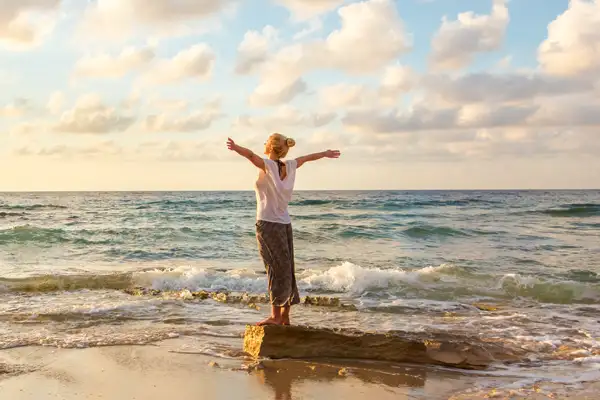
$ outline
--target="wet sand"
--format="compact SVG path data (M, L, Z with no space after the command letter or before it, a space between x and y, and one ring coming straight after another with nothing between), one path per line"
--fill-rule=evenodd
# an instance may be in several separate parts
M474 390L481 378L456 371L447 371L419 366L402 366L393 364L343 361L264 361L257 367L251 360L225 359L184 351L187 340L182 338L144 346L120 346L79 349L60 349L48 347L25 347L0 351L0 398L15 400L74 399L149 400L170 398L207 399L339 399L355 400L369 398L378 400L401 399L478 399L491 394L499 398L531 398L548 399L547 393L534 387L520 392ZM568 398L594 399L598 388L589 387L590 398L583 393ZM510 383L509 379L496 378L495 383Z

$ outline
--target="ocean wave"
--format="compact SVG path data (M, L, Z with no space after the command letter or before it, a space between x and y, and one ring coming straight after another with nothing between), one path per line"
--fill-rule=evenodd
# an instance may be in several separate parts
M440 226L421 225L419 226L415 226L408 228L403 231L404 235L413 238L429 238L436 237L434 238L455 237L463 237L474 236L467 231Z
M579 217L600 216L600 204L590 203L585 203L583 204L567 204L556 208L552 208L538 211L538 213L555 217Z
M177 248L168 249L167 252L183 252L192 257L194 256L193 241L198 240L206 241L215 238L226 236L230 238L237 238L255 234L251 229L243 230L233 230L214 228L187 226L183 226L175 228L164 227L122 228L72 229L83 224L70 218L68 222L64 223L65 228L49 228L30 224L20 225L5 229L0 229L0 244L7 243L21 244L32 243L42 246L52 244L71 244L79 246L108 245L120 245L126 242L132 243L131 247L122 247L109 251L108 255L123 256L134 258L138 255L140 259L147 259L152 257L152 251L137 249L132 245L138 244L142 241L149 243L168 240L180 241L185 240L191 241L188 246Z
M383 289L388 289L396 287L400 285L407 285L419 287L423 286L428 277L444 271L451 271L457 267L445 264L437 267L428 267L412 271L408 271L397 269L366 268L347 262L342 264L324 271L305 271L299 275L299 280L304 289L315 291L319 291L343 293L350 293L356 295L362 295L369 291Z
M29 225L22 225L7 229L0 230L0 244L11 243L18 243L31 242L51 244L68 242L68 239L64 230L56 228L46 228Z
M333 200L313 199L307 199L303 200L299 200L290 202L290 206L316 206L334 204L342 204L342 202Z
M198 199L183 199L179 200L167 199L155 201L150 201L144 204L140 204L135 208L142 209L156 207L166 209L184 209L195 208L201 210L206 210L214 208L230 208L237 205L242 206L248 206L248 201L241 199L237 200L224 198L215 199L207 198L200 198Z
M465 207L479 204L490 205L498 204L498 202L492 200L472 199L443 200L439 199L423 200L412 200L394 199L396 200L387 201L381 204L380 208L387 210L396 210L410 208L448 207Z
M568 304L573 303L600 304L600 285L590 285L585 282L550 280L546 280L514 274L494 275L482 275L454 265L445 264L412 270L367 268L346 262L326 270L306 270L297 274L298 285L300 290L307 293L338 294L345 294L351 297L371 296L380 297L401 297L448 301L454 301L481 296L503 300L520 297L545 303ZM167 271L147 272L136 276L135 282L160 290L224 290L255 293L264 293L268 282L264 275L245 270L234 270L223 272L208 269L186 268L178 268Z
M224 272L210 269L178 267L172 269L147 271L135 274L135 281L137 285L145 286L159 290L169 290L174 291L184 289L196 291L199 290L223 291L227 290L231 291L257 293L265 292L267 285L267 281L265 275L259 275L252 271L244 270L232 270Z
M451 207L466 207L475 205L480 206L491 206L503 203L489 199L465 198L467 199L439 199L421 200L406 198L400 195L391 198L375 199L371 198L363 200L359 199L352 200L342 199L305 199L292 201L289 206L301 207L324 206L329 206L334 209L354 209L390 211L420 208Z
M133 275L130 273L113 273L115 274L95 275L90 274L56 275L42 275L24 278L0 278L0 291L25 292L45 292L70 291L86 289L90 290L107 289L113 289L117 290L129 288L133 285Z
M155 324L152 328L131 326L125 331L115 329L112 324L99 325L92 330L86 329L63 332L46 332L42 330L27 335L10 333L0 339L0 349L6 349L25 346L44 346L62 348L81 348L129 345L145 345L179 337L183 335L197 335L202 333L198 328L176 327L168 326L160 327Z
M30 211L48 209L65 209L68 207L63 205L49 204L16 204L12 205L1 205L0 208L4 209L13 210L21 210Z
M480 298L503 300L521 298L542 303L565 304L600 304L600 283L586 275L557 276L544 278L517 274L483 274L471 269L448 264L417 269L382 268L365 268L347 261L337 266L323 270L308 269L297 273L298 288L305 294L326 295L336 294L351 298L391 299L398 298L459 302ZM18 279L0 279L0 286L5 290L19 292L39 292L110 289L123 290L135 287L143 287L163 291L178 291L183 290L198 291L205 290L215 292L266 293L268 283L266 275L249 270L217 270L209 268L178 267L167 269L159 269L140 272L99 275L49 275Z
M25 216L28 214L21 212L0 212L0 218L12 217L19 216Z
M498 299L521 298L529 299L544 303L565 304L581 303L586 304L600 304L600 285L591 285L586 282L552 280L514 274L492 275L477 274L456 266L445 264L435 267L429 267L413 270L366 268L347 262L339 266L323 271L306 271L299 275L299 285L305 290L339 293L348 293L354 296L372 295L376 297L387 296L400 296L435 300L458 301L462 298L481 296Z

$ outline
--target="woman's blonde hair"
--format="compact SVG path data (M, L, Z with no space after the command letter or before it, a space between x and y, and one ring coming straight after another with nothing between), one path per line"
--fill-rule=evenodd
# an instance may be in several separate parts
M265 144L265 154L273 154L279 159L284 158L287 154L290 148L295 146L295 140L291 138L288 138L283 135L279 133L275 133L270 136Z

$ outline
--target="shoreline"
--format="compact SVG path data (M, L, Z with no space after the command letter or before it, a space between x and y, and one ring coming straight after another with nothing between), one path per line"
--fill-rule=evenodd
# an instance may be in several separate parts
M427 370L421 367L382 366L375 369L365 368L368 364L357 362L295 361L287 360L275 361L267 360L257 363L250 360L216 358L203 354L181 350L189 339L174 339L150 345L136 346L113 346L78 349L65 349L45 347L24 347L0 351L0 392L3 398L14 400L38 400L58 398L62 400L97 399L126 400L139 399L150 400L171 397L226 399L290 399L294 398L313 399L328 397L356 400L372 395L382 400L403 398L413 399L437 378L428 377ZM432 399L433 392L423 398Z
M506 376L489 376L444 368L351 360L263 360L257 363L249 358L219 358L197 351L185 351L194 345L194 338L183 337L146 345L128 345L67 349L37 346L21 347L0 351L0 393L3 398L14 400L37 400L52 399L71 400L104 399L119 400L180 398L239 399L308 399L339 398L357 400L371 397L379 399L466 400L488 398L533 399L563 398L576 399L594 399L600 388L600 383L584 384L578 391L555 384L532 383L515 386L522 378Z

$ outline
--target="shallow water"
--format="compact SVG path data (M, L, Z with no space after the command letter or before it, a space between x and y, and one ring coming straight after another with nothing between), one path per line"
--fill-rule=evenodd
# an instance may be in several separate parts
M600 191L468 192L299 192L290 206L294 225L298 280L302 295L332 295L355 308L298 306L293 315L297 323L375 330L442 331L500 339L514 346L532 351L528 364L518 366L520 373L566 380L598 372L600 348ZM36 344L66 347L79 347L131 343L147 343L183 335L196 338L202 352L235 358L240 356L240 336L246 323L253 323L267 313L266 304L224 303L215 300L187 301L177 297L131 296L122 291L135 286L174 291L203 289L264 294L267 280L257 253L254 229L255 202L253 192L189 193L13 193L0 195L0 348ZM493 304L491 312L473 306L477 303ZM572 374L565 378L558 370Z

